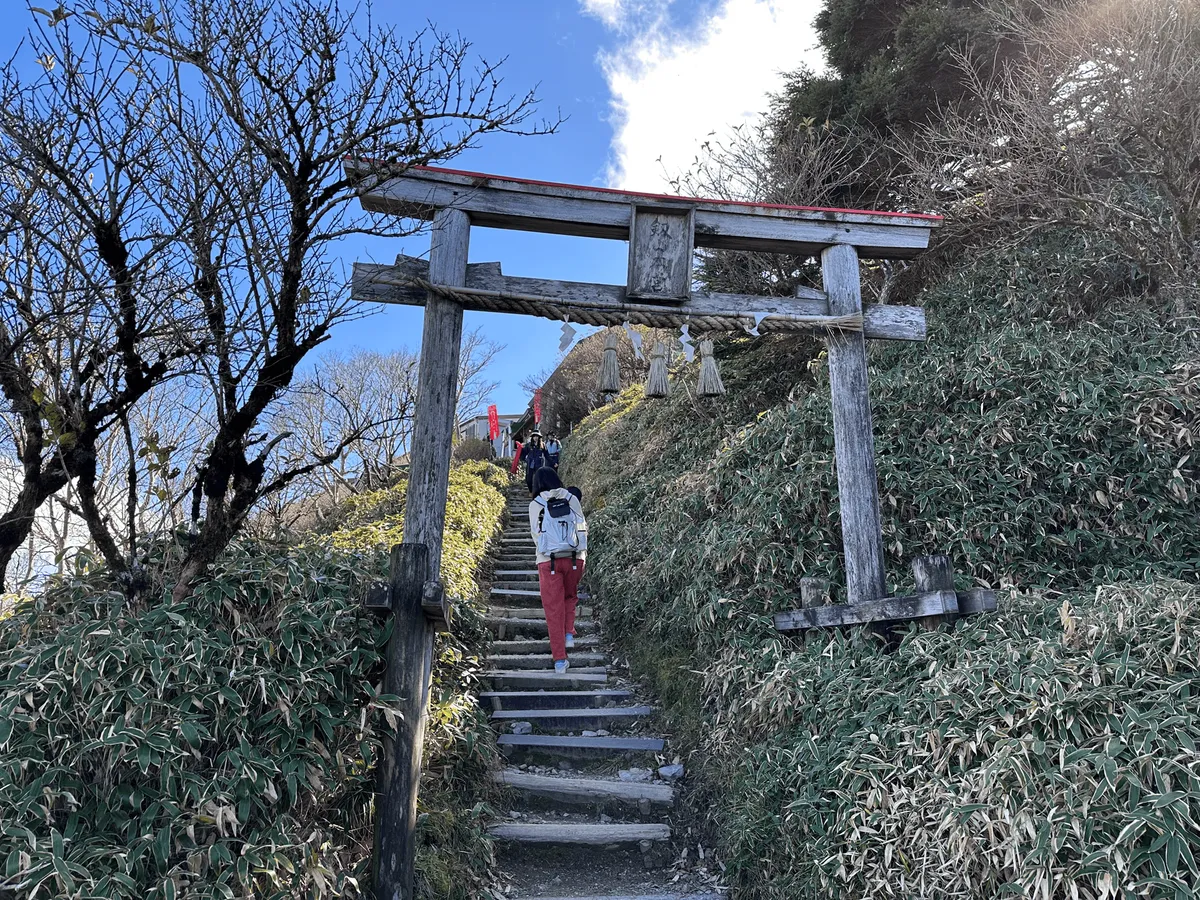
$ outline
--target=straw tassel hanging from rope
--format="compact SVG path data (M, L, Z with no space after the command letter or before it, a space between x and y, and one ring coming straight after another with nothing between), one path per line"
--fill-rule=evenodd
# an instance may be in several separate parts
M713 357L714 344L712 340L706 338L700 342L700 351L701 357L697 395L704 397L720 396L726 393L716 362Z
M614 395L620 392L620 375L617 355L618 333L617 328L610 328L607 333L598 376L598 390L601 394Z
M645 390L645 396L659 398L669 396L669 385L667 361L668 351L665 342L657 341L651 354L651 363Z

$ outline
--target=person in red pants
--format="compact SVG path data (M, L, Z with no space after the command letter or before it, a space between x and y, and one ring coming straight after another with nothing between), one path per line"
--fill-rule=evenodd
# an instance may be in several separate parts
M567 650L573 647L579 583L584 573L587 547L587 525L579 500L563 487L556 471L548 466L535 471L533 483L534 498L529 507L531 534L536 545L540 596L546 619L550 646L556 673L565 673L569 667Z

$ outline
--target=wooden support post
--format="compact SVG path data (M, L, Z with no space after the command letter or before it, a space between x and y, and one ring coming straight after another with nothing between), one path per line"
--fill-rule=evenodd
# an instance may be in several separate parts
M880 510L875 462L865 339L861 332L841 332L828 337L828 362L831 386L836 465L847 584L847 602L851 604L877 600L885 596L885 573ZM822 275L831 315L848 315L862 312L861 288L858 255L853 245L837 244L822 250Z
M954 592L954 577L949 556L942 554L933 555L913 558L912 565L917 595L928 593L945 591ZM924 630L934 630L944 621L953 620L950 615L929 615L918 620Z
M426 301L415 414L411 444L411 459L404 528L404 541L429 545L431 578L437 579L440 570L441 548L451 455L463 315L462 307L452 300L430 293ZM466 213L455 209L441 209L434 217L428 280L434 284L460 288L465 284L470 224Z
M828 579L808 576L800 578L801 609L809 609L830 604L830 583Z
M425 583L439 576L460 354L463 312L460 304L431 293L426 302L404 526L404 543L393 548L391 576L392 635L389 642L385 690L402 698L402 716L391 742L385 734L377 775L375 865L375 896L380 900L412 900L416 849L416 811L433 651L434 627L422 608ZM470 226L469 217L459 209L442 209L434 216L428 279L435 284L461 288L465 282Z
M417 801L433 652L433 626L423 610L423 590L430 573L430 551L427 545L407 542L393 546L391 557L391 601L393 628L387 649L385 692L399 697L399 717L394 735L384 731L377 771L374 860L376 896L382 900L412 900L416 844Z

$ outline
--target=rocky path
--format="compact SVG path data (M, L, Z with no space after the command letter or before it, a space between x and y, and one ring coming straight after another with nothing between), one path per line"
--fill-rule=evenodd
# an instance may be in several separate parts
M518 485L509 493L509 522L495 566L489 623L494 634L487 675L491 688L479 696L491 716L507 766L494 777L505 785L510 802L502 822L492 826L510 897L556 900L717 900L722 894L700 887L693 873L679 865L669 819L683 767L671 758L666 742L653 729L654 708L614 668L597 627L597 618L583 591L578 611L575 649L570 652L571 667L564 676L554 673L539 596L534 548L529 533L527 493Z

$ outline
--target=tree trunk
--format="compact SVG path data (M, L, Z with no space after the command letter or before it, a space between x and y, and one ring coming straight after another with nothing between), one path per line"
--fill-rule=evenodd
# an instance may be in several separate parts
M13 557L30 535L34 526L36 513L44 501L68 482L65 474L60 477L43 477L34 482L26 481L12 506L0 519L0 592L6 588L7 569Z

